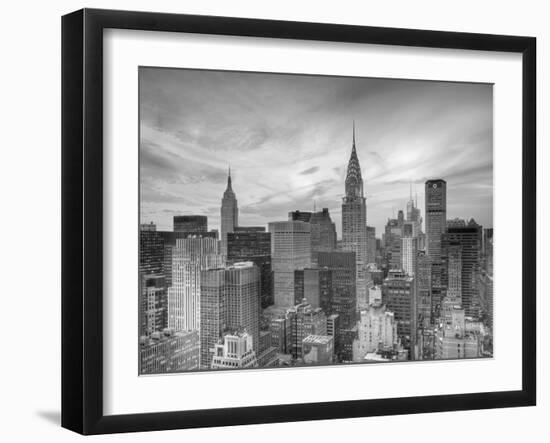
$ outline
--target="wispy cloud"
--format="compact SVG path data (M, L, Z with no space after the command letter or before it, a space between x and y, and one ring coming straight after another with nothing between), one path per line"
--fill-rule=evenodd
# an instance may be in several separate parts
M491 85L359 78L264 74L192 70L144 68L140 70L140 158L142 219L155 221L162 229L172 227L172 215L183 213L208 214L210 227L218 228L220 201L226 185L227 167L231 165L233 184L238 199L242 224L264 224L272 220L286 219L288 212L295 209L312 209L314 199L318 208L328 206L340 232L340 207L344 189L345 172L351 149L351 121L356 122L356 144L362 170L368 207L368 223L380 232L387 218L406 205L410 183L422 209L425 179L441 177L448 181L448 217L473 217L484 225L492 226L492 89Z

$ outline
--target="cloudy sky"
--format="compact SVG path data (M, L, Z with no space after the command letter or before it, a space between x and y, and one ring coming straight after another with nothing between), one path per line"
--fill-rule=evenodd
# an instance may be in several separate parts
M406 206L411 181L424 217L424 182L431 177L447 180L448 217L474 218L485 227L492 226L493 181L492 176L492 85L480 84L231 72L175 69L140 68L140 135L141 223L155 221L158 229L172 230L172 216L180 214L206 214L210 229L219 227L221 198L226 186L227 170L231 164L233 184L239 207L239 225L265 225L268 221L285 220L290 210L312 210L314 200L318 209L327 206L341 236L341 202L344 192L345 169L351 152L353 119L356 126L356 144L364 181L368 224L375 227L379 237L387 220Z

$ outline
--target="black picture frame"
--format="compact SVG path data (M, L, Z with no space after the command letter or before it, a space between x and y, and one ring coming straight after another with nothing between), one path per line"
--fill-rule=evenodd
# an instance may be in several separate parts
M526 406L536 405L536 74L536 38L525 37L417 30L207 16L83 9L64 16L62 20L62 426L82 434L96 434L341 418ZM522 389L515 391L492 392L298 404L292 404L121 415L103 415L103 297L102 293L103 243L103 146L103 30L108 28L324 41L509 52L522 54L523 83L522 112L523 205L522 210Z

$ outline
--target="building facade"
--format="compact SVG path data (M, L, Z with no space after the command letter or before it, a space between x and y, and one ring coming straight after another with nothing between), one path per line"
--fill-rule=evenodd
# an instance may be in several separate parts
M277 307L288 308L294 306L294 271L297 269L303 269L311 265L311 239L310 224L302 221L285 221L281 222L272 222L268 224L268 229L271 234L271 253L272 261L274 302Z
M447 208L446 183L443 179L426 180L425 187L425 206L426 228L426 251L429 257L434 261L441 261L441 236L445 233Z
M254 349L252 336L245 332L240 333L227 334L215 345L211 365L211 369L225 369L248 368L258 367L256 353Z
M207 216L197 215L181 215L173 217L173 232L203 233L208 231L208 227Z
M342 251L354 252L356 256L356 290L359 297L364 297L367 291L366 282L367 248L368 248L367 233L367 208L366 201L363 190L363 181L359 161L356 150L355 137L355 126L353 129L353 137L352 152L348 163L345 184L345 194L342 205Z
M223 265L223 257L219 254L218 243L214 238L192 237L183 239L177 239L172 252L172 285L168 290L168 327L177 331L198 330L200 326L200 311L201 271L206 269L217 268Z
M227 255L227 233L234 232L234 228L238 226L238 204L235 193L232 188L231 171L229 170L226 190L224 192L221 205L221 248L222 255Z
M140 360L140 374L154 374L198 370L199 368L199 337L197 331L175 332L169 328L161 332L157 331L149 337L142 337L140 340L139 356Z

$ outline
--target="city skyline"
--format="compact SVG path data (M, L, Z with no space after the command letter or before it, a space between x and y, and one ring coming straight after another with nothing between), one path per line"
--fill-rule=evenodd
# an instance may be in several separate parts
M230 164L234 190L239 201L240 225L266 225L271 221L284 221L290 210L310 211L327 207L341 239L341 204L344 193L342 187L352 142L352 123L355 119L357 154L361 163L367 206L367 224L376 228L376 236L380 236L388 218L397 217L397 210L405 210L411 186L424 218L424 182L431 178L444 178L448 185L448 218L473 218L484 227L492 227L492 85L380 79L263 74L192 70L141 68L140 73L140 123L141 223L154 222L160 230L171 230L173 215L199 214L208 216L209 229L220 229L220 199L227 182L227 172ZM269 174L261 174L261 167L269 168ZM269 166L263 164L269 154Z
M176 82L164 79L162 89L151 88L150 68L142 68L140 79L140 164L140 282L138 299L140 374L188 371L446 359L493 357L492 116L491 119L492 86L365 79L176 70ZM355 118L351 119L351 137L347 144L336 133L350 115L359 113L372 133L368 148L384 146L383 153L362 148ZM300 110L305 112L300 123L291 118ZM244 171L239 187L234 171ZM249 131L271 129L259 137ZM319 126L313 134L308 126L316 121ZM386 189L408 188L394 195ZM422 177L420 192L412 187ZM222 174L218 168L231 160Z

